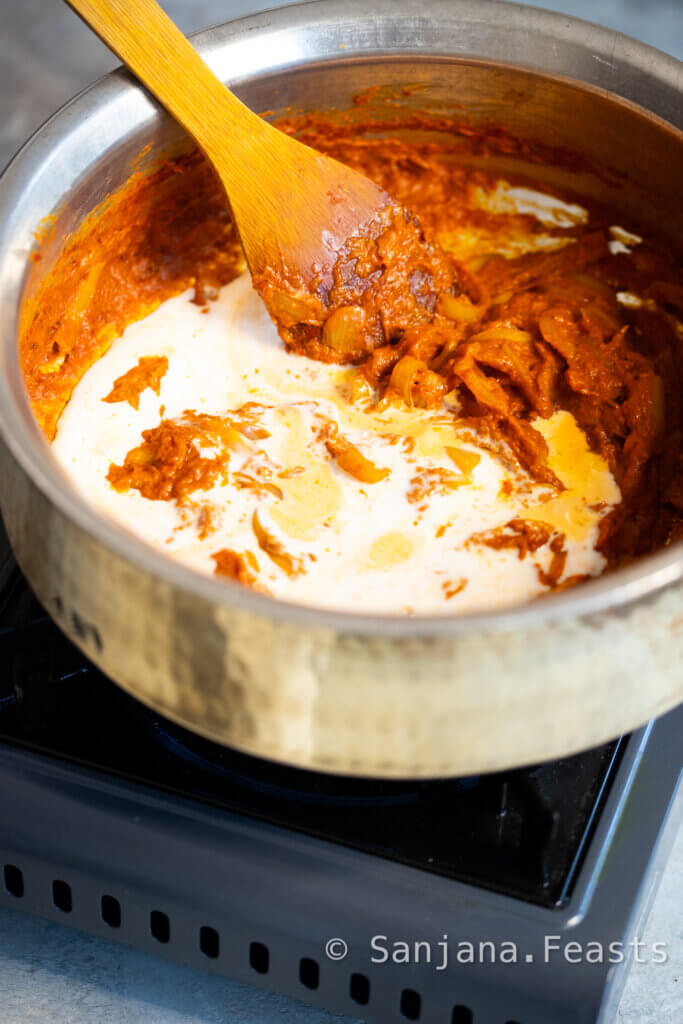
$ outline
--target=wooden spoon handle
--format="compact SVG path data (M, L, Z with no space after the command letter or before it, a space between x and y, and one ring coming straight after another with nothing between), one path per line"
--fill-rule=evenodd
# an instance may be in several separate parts
M69 4L125 63L196 140L219 170L223 177L232 173L244 174L245 161L273 129L244 105L219 81L178 28L154 0L66 0ZM226 134L230 139L230 150L225 145Z
M313 273L332 266L342 244L373 220L389 201L383 190L359 173L307 147L251 112L216 78L191 45L154 0L66 0L70 5L127 65L195 139L214 166L228 194L249 268L254 275L271 269L307 282Z

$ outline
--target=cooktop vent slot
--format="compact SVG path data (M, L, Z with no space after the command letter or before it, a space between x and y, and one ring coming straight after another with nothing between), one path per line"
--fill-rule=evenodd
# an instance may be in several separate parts
M52 895L54 906L63 913L71 913L73 906L72 893L71 886L63 880L55 879L52 883Z
M199 946L202 953L209 959L217 959L220 952L220 940L219 933L212 926L204 925L199 929Z
M163 944L169 943L170 938L170 921L168 915L161 911L157 910L153 910L150 914L150 931L154 939Z
M121 925L121 906L118 899L108 894L104 894L101 899L101 912L102 920L112 928L119 928Z
M4 887L8 893L16 898L21 898L24 894L24 881L22 872L15 864L5 864L3 870L3 875Z
M370 998L370 982L366 975L359 973L353 973L350 979L349 992L351 999L359 1005L367 1005Z
M404 1018L412 1021L419 1020L421 1011L421 996L416 990L406 988L401 992L400 1011Z
M299 978L302 985L310 990L314 990L319 987L320 977L319 965L314 959L304 957L300 960L299 967Z
M254 941L250 943L249 952L249 963L251 968L256 972L264 975L268 973L269 967L270 956L268 947L260 942Z

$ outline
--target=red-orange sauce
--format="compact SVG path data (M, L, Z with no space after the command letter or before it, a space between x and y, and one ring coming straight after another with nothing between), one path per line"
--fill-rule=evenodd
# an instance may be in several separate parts
M438 237L473 227L495 231L500 219L484 210L469 210L464 199L472 182L491 183L486 173L449 160L445 121L441 143L375 137L376 124L335 125L311 115L284 127L298 130L303 140L371 176L420 222L396 216L377 233L351 243L336 269L332 288L311 302L283 307L279 331L290 349L318 359L356 363L358 370L352 395L436 409L450 392L458 397L460 421L466 420L480 445L504 439L514 460L553 490L562 486L547 465L548 446L531 421L562 408L572 412L595 450L604 456L622 492L622 503L602 520L599 547L613 564L664 545L683 534L682 381L681 337L677 319L683 310L680 268L666 247L645 241L628 255L609 253L607 229L620 215L580 200L591 211L590 224L561 230L575 240L561 250L509 259L483 253L463 266L439 249ZM25 305L20 343L21 363L33 409L48 437L53 437L60 414L80 377L128 324L191 285L202 306L243 268L240 247L225 199L200 155L170 160L148 177L138 175L69 241L35 297ZM208 485L225 466L227 456L202 456L192 444L206 434L207 425L187 416L182 422L164 421L109 474L115 488L136 487L148 498L181 497ZM459 130L470 132L472 153L515 152L540 163L549 157L544 147L512 139L504 130ZM332 433L325 441L331 458L355 474L372 471ZM258 523L253 526L264 554L290 573L303 572ZM510 525L499 541L534 551L529 531ZM615 296L629 290L647 301L638 308L624 307ZM562 549L559 540L549 580L561 575ZM530 232L541 230L533 218L515 216ZM277 293L279 283L266 276L258 286ZM389 263L402 272L388 278L383 273Z
M229 436L225 422L221 417L189 411L179 420L162 420L159 426L143 432L143 444L129 451L122 465L111 465L107 478L115 489L121 491L135 488L145 497L152 500L164 500L175 499L182 502L198 490L207 490L225 473L229 460ZM201 447L220 448L216 454L202 455Z
M114 381L111 392L102 399L108 403L127 402L135 409L139 409L139 401L141 393L149 387L156 395L160 395L161 381L168 369L168 358L164 356L152 356L150 357L141 357L136 365Z
M249 552L242 554L224 547L211 555L215 563L215 575L222 576L234 580L243 584L263 590L264 589L258 582L258 564L253 555Z

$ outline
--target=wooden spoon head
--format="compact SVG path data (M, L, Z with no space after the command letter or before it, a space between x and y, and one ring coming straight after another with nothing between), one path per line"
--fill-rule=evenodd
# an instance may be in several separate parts
M253 174L268 173L268 180L256 191L251 180L248 189L236 189L233 176L230 183L230 198L250 272L255 277L268 270L295 284L297 279L304 286L330 272L340 251L349 239L361 233L390 203L389 195L366 177L269 126L266 153L258 153L266 159L255 159Z

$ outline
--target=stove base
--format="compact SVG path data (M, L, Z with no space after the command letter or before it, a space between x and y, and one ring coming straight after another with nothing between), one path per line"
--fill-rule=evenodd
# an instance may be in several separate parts
M663 828L679 781L683 707L629 736L620 766L570 898L561 909L550 910L225 811L2 744L0 754L0 902L195 966L199 966L377 1024L405 1019L437 1024L580 1024L607 1020L625 978L629 947L623 964L569 963L563 953L566 942L601 943L607 958L609 942L627 943L641 923L659 878L658 862L664 854ZM553 947L545 964L547 936ZM518 962L509 962L514 944ZM449 963L443 969L445 945Z

